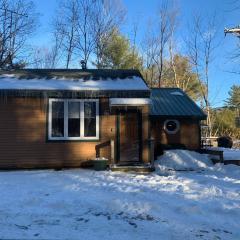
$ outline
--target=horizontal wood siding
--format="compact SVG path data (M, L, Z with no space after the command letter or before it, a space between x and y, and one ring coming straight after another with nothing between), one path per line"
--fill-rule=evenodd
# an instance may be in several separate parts
M112 139L116 141L116 115L114 109L109 109L109 102L108 98L100 98L100 137L99 141L50 141L47 139L48 99L43 100L39 98L7 98L5 99L0 99L0 169L48 168L79 167L86 165L87 161L96 157L95 145L108 141ZM149 162L149 151L147 141L149 136L148 107L142 107L143 116L142 143L143 148L142 157L144 162ZM111 152L109 146L104 148L100 152L100 156L110 159Z
M67 167L77 167L81 166L83 162L95 158L95 145L110 139L114 139L115 135L115 115L110 115L109 112L107 99L101 99L100 104L100 140L92 142L93 141L48 141L47 136L47 103L42 100L34 98L11 98L0 102L0 168L4 169L15 168L44 168ZM101 151L101 155L110 159L110 147Z
M196 150L200 148L200 134L199 122L198 120L184 119L179 119L180 125L180 130L175 134L169 134L165 132L164 127L164 120L155 118L151 122L151 135L155 140L155 152L158 151L162 144L165 145L183 145L188 149L192 150Z

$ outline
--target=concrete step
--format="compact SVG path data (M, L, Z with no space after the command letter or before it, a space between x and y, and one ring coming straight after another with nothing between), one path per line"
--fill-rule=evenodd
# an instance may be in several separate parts
M148 165L129 166L117 165L110 165L110 170L113 171L131 172L144 173L149 173L155 170L154 166Z

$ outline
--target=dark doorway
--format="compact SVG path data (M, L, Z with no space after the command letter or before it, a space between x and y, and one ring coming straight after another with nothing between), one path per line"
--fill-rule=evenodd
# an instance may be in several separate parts
M120 110L119 112L118 110L117 123L117 160L118 164L123 165L132 165L137 164L141 162L142 144L142 129L141 112L138 110Z

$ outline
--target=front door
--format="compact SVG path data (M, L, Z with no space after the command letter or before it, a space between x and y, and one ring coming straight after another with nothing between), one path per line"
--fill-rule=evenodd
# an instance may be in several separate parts
M141 138L141 112L137 110L123 110L118 112L117 127L118 131L117 136L118 144L117 159L119 164L136 164L140 162L141 162L141 147L142 143Z

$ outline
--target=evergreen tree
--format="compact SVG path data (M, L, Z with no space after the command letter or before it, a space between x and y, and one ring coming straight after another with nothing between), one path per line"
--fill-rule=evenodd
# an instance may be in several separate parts
M226 102L229 107L240 108L240 86L234 85L231 88L230 92L229 90L229 97Z
M142 62L140 57L138 53L131 45L129 40L118 31L120 30L114 29L111 34L110 38L108 38L105 49L103 50L103 54L102 63L97 67L101 68L122 69L141 69L142 67Z
M213 111L212 115L213 119L213 132L214 132L216 136L222 136L226 135L231 137L234 138L239 139L240 137L240 129L236 127L235 120L235 119L237 115L236 111L233 110L229 108L224 108L217 110Z

